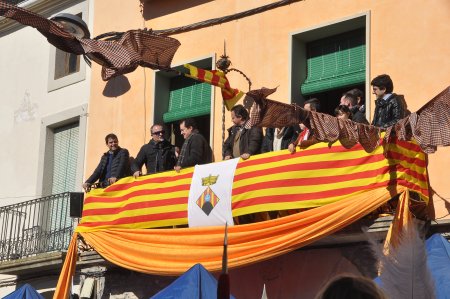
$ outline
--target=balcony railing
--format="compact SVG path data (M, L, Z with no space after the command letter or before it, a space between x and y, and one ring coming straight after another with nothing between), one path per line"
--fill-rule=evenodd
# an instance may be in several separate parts
M67 249L74 229L79 219L70 217L70 198L74 193L67 192L7 206L0 207L0 261L14 260L42 253L58 251L63 251Z

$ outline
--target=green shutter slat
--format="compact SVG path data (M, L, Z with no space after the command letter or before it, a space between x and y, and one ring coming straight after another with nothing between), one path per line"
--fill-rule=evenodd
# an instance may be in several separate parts
M361 29L329 38L313 42L307 45L308 56L307 59L307 77L305 81L301 86L301 92L305 95L362 83L365 81L366 58L365 55L366 48L365 43L364 29Z
M183 77L176 77L171 79L170 88L169 112L164 113L163 118L164 122L171 122L183 119L185 118L206 115L210 114L211 104L211 94L212 86L208 84L199 82L189 78Z

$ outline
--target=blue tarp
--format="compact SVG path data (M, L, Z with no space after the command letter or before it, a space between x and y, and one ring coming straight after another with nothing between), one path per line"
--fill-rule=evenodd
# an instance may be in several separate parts
M436 299L450 299L450 244L441 234L435 234L426 240L425 244L427 255L427 263L433 279L435 283ZM378 284L381 284L381 280L378 276L374 281Z
M39 294L32 286L28 284L24 284L23 286L6 296L2 299L44 299L44 297Z
M427 253L427 260L430 271L435 282L436 296L437 299L446 299L450 298L450 244L442 235L438 234L434 234L427 240L425 244Z
M149 299L175 299L181 298L204 299L217 299L217 285L218 283L214 276L210 273L200 264L196 264L167 287ZM230 298L235 299L231 295Z

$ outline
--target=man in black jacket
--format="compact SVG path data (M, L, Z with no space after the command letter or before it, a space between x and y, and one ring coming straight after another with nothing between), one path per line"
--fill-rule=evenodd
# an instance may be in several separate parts
M174 169L178 172L183 168L194 166L198 164L204 164L212 162L212 151L208 143L204 137L199 133L195 120L191 118L187 118L189 119L182 120L180 124L180 129L181 133L185 139L180 152L178 156L178 160Z
M164 137L165 132L162 124L154 124L151 128L151 136L152 138L149 143L142 146L131 166L131 169L134 177L136 178L142 174L141 169L144 164L146 164L147 174L151 174L168 170L172 170L176 162L175 151L175 147L168 141Z
M248 112L243 105L236 105L231 110L231 117L234 125L228 129L229 136L225 142L223 150L224 160L240 157L245 160L249 158L252 155L261 153L261 148L263 137L262 128L258 127L253 127L249 129L245 129L245 125L249 118Z
M393 93L393 83L389 75L384 74L374 78L371 82L373 88L373 92L376 96L374 116L372 123L372 125L384 128L386 128L393 125L403 118L407 116L407 112L406 103L403 98Z
M358 99L353 93L349 92L343 94L340 101L340 105L344 105L348 107L350 109L351 115L351 120L355 122L364 124L369 125L369 123L364 114L360 111L360 107L358 105Z
M91 184L95 183L98 179L100 186L104 188L114 183L121 178L129 175L129 153L127 149L121 148L118 144L118 139L116 135L111 133L104 138L109 151L103 154L99 163L93 173L86 181L83 185L83 187L87 192L90 188Z

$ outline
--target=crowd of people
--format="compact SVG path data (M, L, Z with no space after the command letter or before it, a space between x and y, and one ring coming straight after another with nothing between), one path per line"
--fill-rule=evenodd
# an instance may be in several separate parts
M147 175L169 170L174 170L178 172L183 168L213 162L213 152L207 141L199 131L195 119L190 118L180 121L180 131L184 139L181 149L171 144L165 137L164 124L154 124L151 128L151 139L149 143L141 147L135 159L130 162L129 151L120 147L118 137L113 134L109 134L104 138L109 151L103 154L98 165L92 174L83 185L84 190L89 190L92 184L97 183L99 187L105 187L116 182L120 178L131 175L136 178L142 175L142 165L146 165ZM247 159L251 156L256 154L286 149L292 153L296 152L297 147L304 148L318 142L312 130L301 123L296 126L292 126L280 128L267 128L265 136L261 127L246 128L246 124L249 119L249 113L243 105L236 105L231 110L231 119L233 124L228 130L228 138L224 141L222 154L224 160L235 158ZM371 125L387 128L406 116L408 112L404 98L393 93L393 83L389 75L376 76L371 82L373 93L376 97L374 115ZM336 117L342 119L348 119L358 123L370 125L365 116L364 93L358 89L351 89L343 94L334 112ZM320 112L320 101L315 97L304 102L303 110Z

